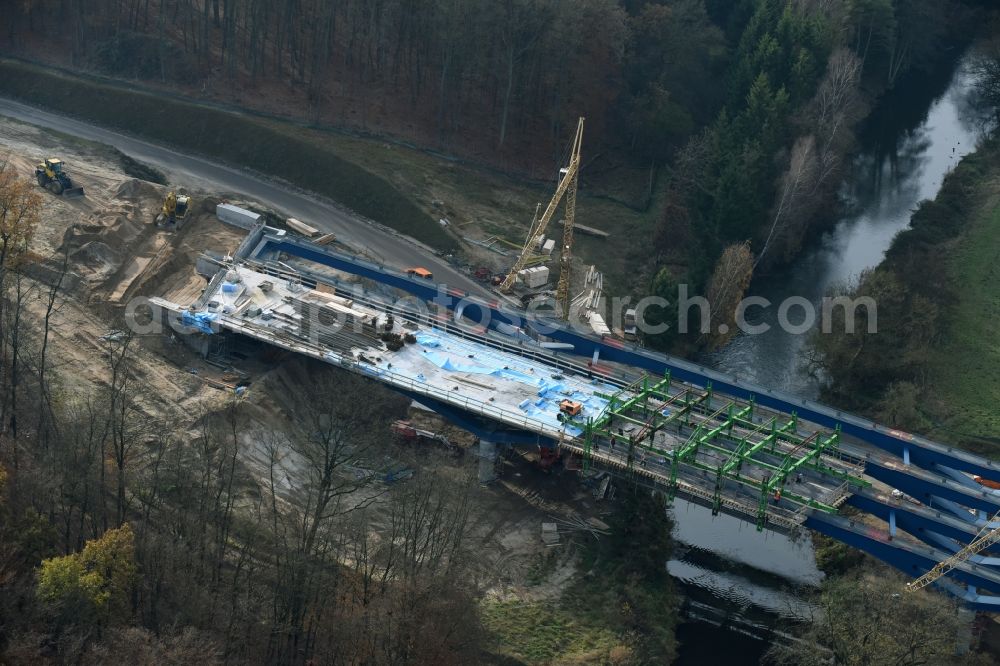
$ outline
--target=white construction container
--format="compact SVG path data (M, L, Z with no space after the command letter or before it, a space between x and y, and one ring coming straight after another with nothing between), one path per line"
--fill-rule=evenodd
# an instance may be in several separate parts
M536 266L529 268L523 269L519 271L518 276L522 283L528 288L535 288L543 286L549 281L549 269L545 266Z
M624 338L632 342L638 338L636 312L634 308L628 308L625 312L623 331Z
M546 266L535 266L537 286L541 286L548 283L550 275L550 269Z
M294 218L288 218L286 221L287 226L306 237L311 238L316 236L320 233L319 230Z
M546 240L542 246L542 253L547 256L549 256L553 253L555 244L555 239L550 238Z
M216 210L217 216L222 222L245 229L252 229L258 222L261 216L251 211L229 204L218 204Z
M611 330L606 324L602 316L594 311L589 314L589 321L594 333L600 336L611 335Z

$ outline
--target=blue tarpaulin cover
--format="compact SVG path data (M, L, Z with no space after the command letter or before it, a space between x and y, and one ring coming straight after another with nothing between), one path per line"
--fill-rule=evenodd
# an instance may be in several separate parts
M185 311L182 315L182 323L186 326L195 328L206 334L212 334L215 332L212 328L211 323L217 318L217 314L206 312L193 312Z

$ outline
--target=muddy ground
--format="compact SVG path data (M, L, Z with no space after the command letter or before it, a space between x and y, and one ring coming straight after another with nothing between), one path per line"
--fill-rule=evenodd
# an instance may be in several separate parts
M40 296L66 257L68 270L52 323L49 355L56 360L59 390L83 395L108 381L105 338L115 330L126 303L137 296L160 296L179 303L193 302L207 282L195 272L195 262L203 250L232 251L242 239L243 231L221 224L213 214L217 201L235 196L209 192L191 192L194 207L179 230L160 229L153 222L168 187L127 176L115 154L106 147L48 133L31 126L0 118L0 156L32 182L34 165L47 156L61 157L75 184L85 187L85 197L63 198L38 188L43 201L42 220L31 242ZM489 518L477 533L485 580L492 596L530 601L557 597L574 572L573 543L591 534L562 534L562 546L546 546L541 537L541 524L554 518L594 518L606 510L570 472L548 473L537 468L537 454L516 453L503 460L496 483L477 489L476 502ZM199 420L224 409L234 397L233 387L237 381L250 383L243 400L251 419L260 427L275 431L294 429L294 400L308 398L315 364L272 350L260 350L226 368L211 364L171 335L140 336L135 358L135 372L150 390L143 404L150 417L176 424L176 430L197 436ZM387 419L383 456L413 470L416 476L433 467L459 479L475 474L478 464L474 437L424 410L411 406L406 416L419 427L445 434L455 446L452 450L432 443L403 443L392 437ZM248 473L261 477L268 467L259 450L247 444L240 460ZM557 561L542 580L526 581L541 557ZM44 313L44 298L31 299L27 316L40 327ZM290 478L296 474L294 455L282 461Z

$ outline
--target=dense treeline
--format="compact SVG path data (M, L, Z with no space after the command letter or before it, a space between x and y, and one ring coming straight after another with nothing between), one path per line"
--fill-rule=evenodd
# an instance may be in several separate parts
M585 178L614 189L617 165L649 170L645 200L662 206L643 286L676 301L676 283L687 282L697 291L710 284L723 303L736 302L754 268L789 261L832 208L844 158L853 148L854 128L874 99L904 76L939 64L955 41L964 38L981 3L977 0L516 0L474 3L457 0L283 0L123 0L13 3L7 0L8 29L0 46L17 53L182 89L187 93L320 122L396 135L455 153L549 178L565 151L566 134L578 115L587 116ZM748 241L752 259L748 267L737 248ZM739 263L716 262L728 247Z
M693 136L676 155L666 187L666 204L657 236L658 272L653 276L652 291L675 303L678 282L708 287L714 293L713 332L716 317L733 332L732 310L757 267L790 261L817 226L829 220L844 161L854 146L854 130L875 98L906 74L924 71L940 62L943 46L958 38L975 8L959 2L868 0L821 2L784 2L780 0L745 0L741 2L708 2L710 14L733 46L727 71L725 103L715 120ZM748 240L753 255L749 264L739 247ZM726 336L708 335L708 344L719 344ZM672 337L670 331L658 341L667 345ZM664 321L676 320L674 312L667 312Z
M726 49L721 35L709 19L702 2L630 3L602 0L567 3L554 0L510 0L476 3L453 0L289 0L277 3L254 0L121 0L95 3L8 3L7 49L53 57L30 44L34 37L62 38L73 66L93 68L113 75L187 85L197 92L225 95L240 91L240 103L268 108L268 94L275 92L288 103L282 110L300 116L410 136L460 152L499 153L509 162L524 163L520 156L545 157L545 169L564 146L566 130L580 114L587 116L589 153L596 155L608 138L656 151L712 114L719 95L712 78L722 75Z
M93 68L117 76L181 84L205 94L237 93L242 104L267 108L271 92L287 98L289 113L403 134L418 132L423 139L455 137L445 144L462 152L507 150L511 159L523 150L547 158L563 153L566 130L579 114L587 116L590 154L623 145L645 159L660 161L698 129L712 123L722 104L737 136L762 133L762 153L779 137L789 114L812 96L832 48L846 45L864 61L865 76L877 87L887 87L912 67L934 62L948 28L961 18L960 2L869 0L740 0L732 3L715 0L591 0L570 3L542 0L472 3L453 0L284 0L105 0L101 2L6 2L6 49L49 58L67 57L74 66ZM53 50L50 38L67 47ZM756 89L753 105L746 97Z

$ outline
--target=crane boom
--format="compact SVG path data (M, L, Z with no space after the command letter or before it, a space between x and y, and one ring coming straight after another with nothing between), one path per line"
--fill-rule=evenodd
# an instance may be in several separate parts
M918 590L932 583L965 561L992 545L1000 541L1000 528L988 528L990 524L1000 520L1000 512L998 512L979 533L976 538L961 550L950 557L940 562L929 571L912 582L907 584L907 591L913 591Z
M556 297L557 305L561 310L563 319L568 321L570 301L569 296L570 286L573 233L575 218L576 199L579 170L579 159L580 147L579 143L582 139L582 119L581 119L574 149L577 167L573 174L573 180L566 193L566 215L564 223L562 244L560 254L560 273L557 288Z
M568 166L561 170L561 177L554 195L531 232L519 256L500 286L501 291L508 292L516 281L518 272L524 268L530 259L533 249L544 234L551 219L563 198L568 192L567 203L567 214L564 230L564 243L560 257L561 271L565 271L568 293L568 267L563 264L568 262L568 257L564 257L568 251L565 245L567 237L572 241L572 224L575 213L575 203L578 178L584 121L582 117L578 121L576 133L573 143ZM564 277L561 272L559 285L562 287Z

